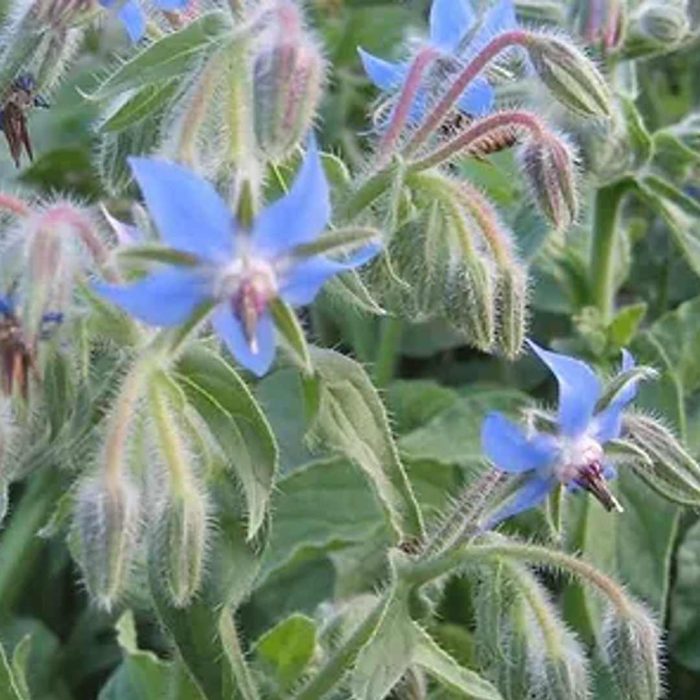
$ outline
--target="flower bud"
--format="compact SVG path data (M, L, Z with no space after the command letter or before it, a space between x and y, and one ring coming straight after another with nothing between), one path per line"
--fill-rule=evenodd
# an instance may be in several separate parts
M589 0L577 0L573 6L575 24L579 35L590 45L600 45L604 50L609 51L618 47L621 42L625 21L623 0L597 0L593 2Z
M496 336L496 317L495 310L496 288L496 272L493 264L487 258L467 257L460 267L446 271L448 275L444 298L445 316L456 330L464 333L472 345L485 352L492 351Z
M264 155L273 160L279 160L289 155L311 127L321 97L324 72L324 61L315 40L303 26L299 8L287 0L281 0L273 12L274 24L260 39L260 46L253 59L253 83L255 114L254 120L257 143Z
M509 358L515 358L520 354L527 329L528 282L527 275L523 267L515 261L511 266L501 268L497 294L498 320L498 344L501 351Z
M667 499L680 504L696 507L700 504L700 465L684 448L670 430L653 417L637 413L628 413L624 415L622 448L629 444L633 452L639 453L639 459L627 458L639 476L652 488Z
M686 37L690 29L689 20L683 6L665 2L661 4L654 2L644 3L636 17L636 25L641 35L655 42L660 46L667 47L678 43Z
M618 696L622 700L655 700L662 695L659 658L660 636L658 627L648 612L638 603L632 602L627 611L617 610L609 613L604 623L601 636L607 661L618 689Z
M533 32L528 35L526 47L535 70L543 82L552 92L557 99L574 112L583 116L606 117L611 113L611 97L610 92L601 74L590 60L570 42L554 35Z
M173 603L177 607L183 607L188 604L199 588L203 574L207 535L207 510L205 497L193 483L188 489L176 494L172 494L157 522L150 545L158 561Z
M72 296L76 274L87 262L82 253L87 250L95 260L103 256L103 245L92 222L86 214L68 202L58 202L48 208L38 211L28 218L22 233L26 274L21 284L23 301L22 319L27 341L31 346L41 334L47 314L57 315L67 309Z
M577 216L578 204L573 150L564 139L551 132L545 132L529 139L522 147L519 155L522 168L527 178L531 192L542 213L559 230L564 230L570 226Z
M77 494L74 521L80 544L81 563L88 591L101 607L108 610L114 605L124 588L137 544L137 536L139 521L139 493L126 478L109 478L105 475L87 478L79 488Z

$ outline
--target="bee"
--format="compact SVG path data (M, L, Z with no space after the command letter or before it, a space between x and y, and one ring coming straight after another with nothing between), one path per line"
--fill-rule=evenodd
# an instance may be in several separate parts
M36 92L37 86L34 76L29 73L22 73L13 80L9 89L3 98L0 110L0 129L4 132L10 152L16 167L20 167L22 155L25 151L29 159L33 161L33 151L27 125L28 112L34 107L49 108L50 105L47 100Z
M17 312L13 294L0 295L0 387L5 395L12 395L17 391L25 400L28 395L29 381L32 376L39 380L39 373L36 362L36 352L27 340L25 332ZM51 334L54 326L63 321L63 314L59 312L47 312L42 318L43 323L39 339L47 339Z

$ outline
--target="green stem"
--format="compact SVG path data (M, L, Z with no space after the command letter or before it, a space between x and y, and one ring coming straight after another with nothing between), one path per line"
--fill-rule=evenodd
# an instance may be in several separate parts
M382 598L364 620L326 663L316 675L300 689L293 700L318 700L335 687L338 681L343 678L362 648L371 637L380 621L387 599Z
M379 346L376 356L374 367L374 379L375 383L378 388L383 388L387 386L393 377L400 349L403 325L401 319L394 317L388 317L381 320L381 332Z
M501 544L467 545L456 547L435 558L418 562L403 569L401 573L403 580L415 586L422 586L437 578L463 566L480 560L485 561L496 560L502 557L519 560L531 564L546 566L567 571L600 590L622 615L629 615L631 608L630 601L619 586L609 577L585 561L559 551L554 551L541 546L508 542Z
M57 469L52 465L47 465L31 478L0 539L0 610L5 611L11 610L30 576L35 559L46 542L36 534L47 519L65 487Z
M611 321L614 311L615 281L615 259L616 233L618 226L620 203L629 186L629 182L624 179L598 189L596 194L594 207L593 238L590 263L590 274L592 287L593 301L601 313L605 322Z
M224 607L219 625L219 632L224 650L237 684L237 691L244 700L258 700L260 696L255 681L246 661L235 625L233 613L230 609Z

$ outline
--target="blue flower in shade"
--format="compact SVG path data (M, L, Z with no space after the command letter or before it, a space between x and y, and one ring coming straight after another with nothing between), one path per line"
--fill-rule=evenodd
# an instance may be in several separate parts
M146 26L146 17L137 0L127 0L125 3L120 0L100 0L100 4L104 7L116 10L117 15L124 26L132 42L137 42L144 37ZM166 11L174 11L181 10L188 4L189 0L154 0L154 4L158 9Z
M517 26L513 0L498 0L485 16L479 25L469 0L434 0L431 7L429 45L438 50L442 56L435 63L437 72L433 81L436 90L444 89L445 81L450 81L462 65L475 55L495 36ZM377 57L359 48L359 52L365 71L373 84L385 93L392 94L400 91L410 69L410 62L394 63ZM458 106L465 113L476 116L486 114L493 108L494 92L486 77L478 76L463 94ZM411 121L416 122L423 117L431 91L424 87L417 95L412 108Z
M560 390L555 433L533 432L527 433L500 413L495 412L488 415L482 426L481 440L484 453L500 470L512 474L524 475L525 479L506 504L487 521L486 530L505 519L539 504L556 484L563 483L571 490L584 489L590 491L609 510L623 510L607 487L606 479L615 478L615 469L606 461L603 447L608 441L618 438L621 432L623 411L636 395L636 381L627 382L604 409L596 413L596 406L602 394L602 383L589 366L577 359L545 350L530 342L530 347L555 375ZM621 372L634 368L634 360L627 351L623 351Z
M312 141L296 180L288 194L266 207L254 221L250 231L242 230L219 195L209 183L181 166L158 159L130 158L130 164L151 215L165 242L174 249L192 257L194 265L167 265L129 286L99 284L96 291L137 318L156 327L180 325L204 302L216 303L212 316L213 328L241 365L261 376L269 369L275 354L274 324L267 304L277 296L295 307L310 303L326 280L335 275L363 264L379 253L379 245L370 243L342 262L319 255L304 258L297 254L297 248L314 241L327 225L330 215L329 190L316 146Z

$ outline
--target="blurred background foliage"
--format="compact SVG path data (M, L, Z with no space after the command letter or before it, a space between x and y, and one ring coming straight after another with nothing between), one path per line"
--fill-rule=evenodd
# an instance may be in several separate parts
M641 405L664 416L697 454L700 450L700 288L697 273L669 237L669 223L634 197L625 203L622 261L617 270L619 310L612 323L603 322L592 304L585 270L592 228L589 207L593 188L610 176L611 162L594 163L582 187L583 215L574 230L546 238L547 226L525 201L510 153L462 165L496 202L518 236L520 250L533 266L531 334L542 343L581 355L611 369L623 345L660 371L660 380L643 388ZM318 459L305 447L303 416L294 372L284 368L261 381L255 390L279 439L282 472L273 501L274 526L254 591L240 612L241 633L254 660L276 684L291 685L314 660L316 649L367 605L387 570L380 544L385 523L367 483L341 458ZM124 615L109 615L90 606L63 538L51 536L66 529L63 500L47 521L45 498L55 498L58 475L46 470L38 480L12 486L10 524L20 503L27 526L42 529L29 548L17 549L11 527L0 532L0 638L11 659L0 659L0 698L17 698L5 689L11 664L23 666L33 700L138 700L173 696L164 640L144 601L135 592ZM378 377L411 479L428 518L442 511L450 497L483 466L478 429L487 410L512 410L536 398L552 400L553 388L541 367L528 357L512 363L471 350L446 324L434 323L401 326L398 366ZM624 515L608 514L591 498L570 499L563 545L613 574L651 607L666 630L669 698L690 700L700 695L700 519L667 503L623 471L616 487L625 509ZM424 29L428 0L309 0L311 14L324 39L332 72L319 124L324 148L359 166L367 146L368 106L376 96L361 72L356 46L386 57L395 55L407 35ZM100 189L95 105L81 96L91 90L121 37L109 26L104 33L88 32L79 60L51 99L52 108L32 113L30 124L37 158L29 167L16 171L3 144L0 148L0 177L4 187L44 196L59 193L90 204L110 195ZM607 64L615 90L634 99L642 121L655 143L654 170L665 181L676 183L700 208L700 125L690 123L681 139L674 125L691 118L700 103L700 49L695 39L635 60L617 59ZM314 307L311 328L326 347L340 347L370 365L386 322L362 313L338 314L331 294ZM468 662L474 653L474 590L457 576L440 592L432 635L457 658ZM553 578L549 587L564 604L567 622L589 642L596 636L591 611L597 604L577 584ZM569 7L553 0L526 0L518 5L520 16L566 26ZM529 536L552 537L552 526L539 511L525 514L507 527ZM526 100L563 127L567 119L524 82L521 95L501 94L502 102ZM700 256L700 219L680 222L693 256ZM627 133L612 160L634 159L635 143ZM601 673L595 699L614 700ZM182 673L177 698L197 697ZM687 8L691 27L697 22L700 6L692 1ZM8 14L7 0L0 0L0 16ZM575 137L583 142L592 135L578 132ZM406 687L396 696L411 697Z

